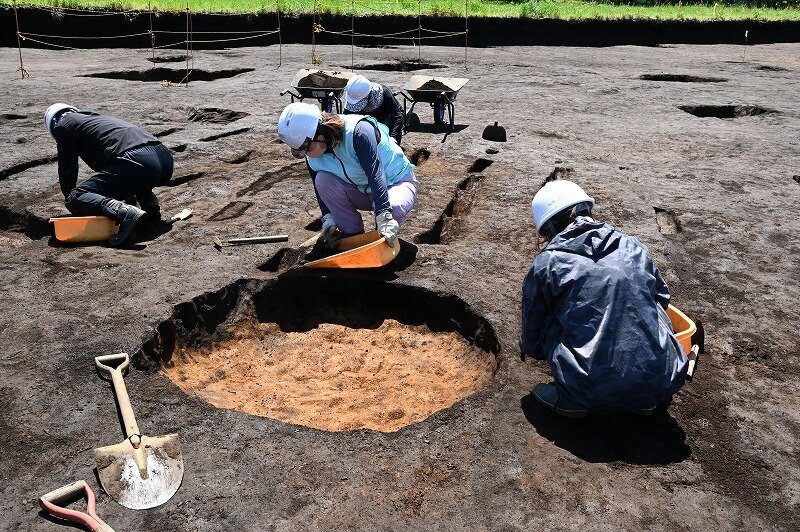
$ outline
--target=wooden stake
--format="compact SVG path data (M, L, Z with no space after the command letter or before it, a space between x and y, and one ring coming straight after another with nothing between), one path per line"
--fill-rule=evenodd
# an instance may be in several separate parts
M18 45L19 57L20 66L18 70L21 74L22 79L29 77L29 73L27 71L24 66L21 50L21 38L19 30L19 26L17 4L17 0L14 0L13 5L15 15L16 29L16 33Z

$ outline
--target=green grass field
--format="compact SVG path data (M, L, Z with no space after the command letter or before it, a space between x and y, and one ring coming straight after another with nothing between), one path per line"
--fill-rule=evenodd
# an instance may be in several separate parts
M445 15L464 16L466 10L470 16L546 18L568 20L611 20L618 19L710 21L717 20L750 20L767 21L800 20L800 2L796 0L776 1L775 5L787 5L783 8L751 7L740 5L683 5L679 2L669 5L623 5L575 0L533 0L526 2L511 2L482 0L364 0L188 0L190 12L249 13L272 12L279 10L285 13L311 13L315 11L324 13L368 15L373 14L430 15ZM93 9L183 11L187 8L187 0L19 0L18 6L36 6L58 9ZM12 5L14 0L0 0L0 4Z

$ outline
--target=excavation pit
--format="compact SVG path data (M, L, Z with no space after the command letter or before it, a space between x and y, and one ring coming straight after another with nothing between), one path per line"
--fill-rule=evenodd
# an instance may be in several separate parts
M643 74L639 76L639 79L649 81L683 82L684 83L718 83L727 81L726 78L699 76L675 74L665 74Z
M159 346L163 373L182 390L215 406L326 431L338 432L365 429L390 433L422 421L484 388L493 378L499 344L490 324L456 296L436 293L423 289L349 276L336 279L298 274L288 274L271 281L252 281L240 283L222 293L208 294L177 308L170 325L163 324L150 347ZM220 324L210 330L207 314Z
M378 63L355 65L355 70L359 71L362 70L385 71L408 72L429 69L437 69L444 68L444 65L433 64L415 61L396 61L398 62L386 63Z
M713 117L722 119L726 119L777 113L778 111L771 109L758 106L717 105L711 105L689 106L685 105L678 108L697 117Z
M184 69L173 69L162 67L157 67L140 71L138 70L131 70L104 72L83 75L82 77L88 77L125 80L127 81L156 82L183 83L187 82L187 71ZM198 69L189 70L188 81L210 81L229 78L245 73L253 71L253 68L240 68L234 69L214 71L210 71Z

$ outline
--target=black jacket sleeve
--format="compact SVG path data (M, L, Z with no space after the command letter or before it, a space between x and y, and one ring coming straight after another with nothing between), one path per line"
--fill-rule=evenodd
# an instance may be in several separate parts
M70 131L63 131L56 130L55 136L57 145L58 159L58 170L59 182L62 193L66 197L77 184L78 170L78 158L77 137Z
M384 101L390 102L391 108L391 120L389 125L390 136L394 138L398 145L401 143L405 118L404 112L402 106L389 88L384 85Z

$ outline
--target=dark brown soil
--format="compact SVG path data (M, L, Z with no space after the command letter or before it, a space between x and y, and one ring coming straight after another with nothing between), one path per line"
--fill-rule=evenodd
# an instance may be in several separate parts
M345 87L348 80L340 77L333 76L320 72L316 72L308 75L299 80L297 87L302 88L317 88L340 89Z
M453 89L447 85L437 80L429 80L416 89L413 90L428 91L452 91Z
M402 251L383 271L343 272L301 270L320 216L306 170L277 139L275 123L289 96L279 97L299 68L308 68L308 45L284 45L279 69L277 47L197 52L194 66L210 71L256 68L239 76L178 87L81 76L95 72L142 70L150 50L24 50L29 79L0 79L4 104L0 156L0 264L3 287L0 320L0 477L4 479L0 530L63 531L65 527L40 515L37 496L82 478L98 493L98 512L115 530L202 531L253 530L794 530L800 510L800 352L795 325L800 319L800 219L797 212L800 106L797 94L799 45L742 46L707 46L576 48L491 48L470 51L465 72L462 47L422 47L422 61L448 67L429 73L471 78L456 100L456 131L438 127L425 103L415 106L421 125L402 137L406 152L426 155L416 171L421 187L417 205L401 231ZM671 289L674 304L705 326L705 352L694 381L686 385L667 408L647 418L597 415L582 421L564 420L537 405L528 393L536 383L551 380L548 364L518 359L520 287L538 247L529 206L537 187L553 172L579 182L596 201L596 215L646 243ZM461 338L496 356L497 370L487 384L452 405L392 432L365 429L330 432L215 406L173 384L158 367L180 348L202 350L224 344L229 326L249 316L288 335L328 331L330 326L359 331L346 339L381 338L391 323ZM173 185L156 189L166 216L190 206L196 214L186 221L149 227L126 249L60 245L49 238L47 218L66 214L57 180L54 142L42 126L42 111L55 100L96 109L142 125L177 150ZM146 435L180 434L186 470L182 486L169 502L152 510L128 511L104 494L93 472L92 449L123 441L110 384L97 377L93 356L128 351L136 361L125 378L140 429ZM416 60L419 49L356 48L356 60L365 65ZM289 243L214 248L211 240L288 233ZM326 70L350 63L350 47L316 46ZM482 131L497 122L507 129L507 143L488 159ZM727 84L640 80L647 73L728 79ZM399 90L410 75L387 70L373 80ZM18 51L0 50L5 65L18 63ZM385 420L396 418L404 407L384 407ZM682 108L733 114L697 116Z

